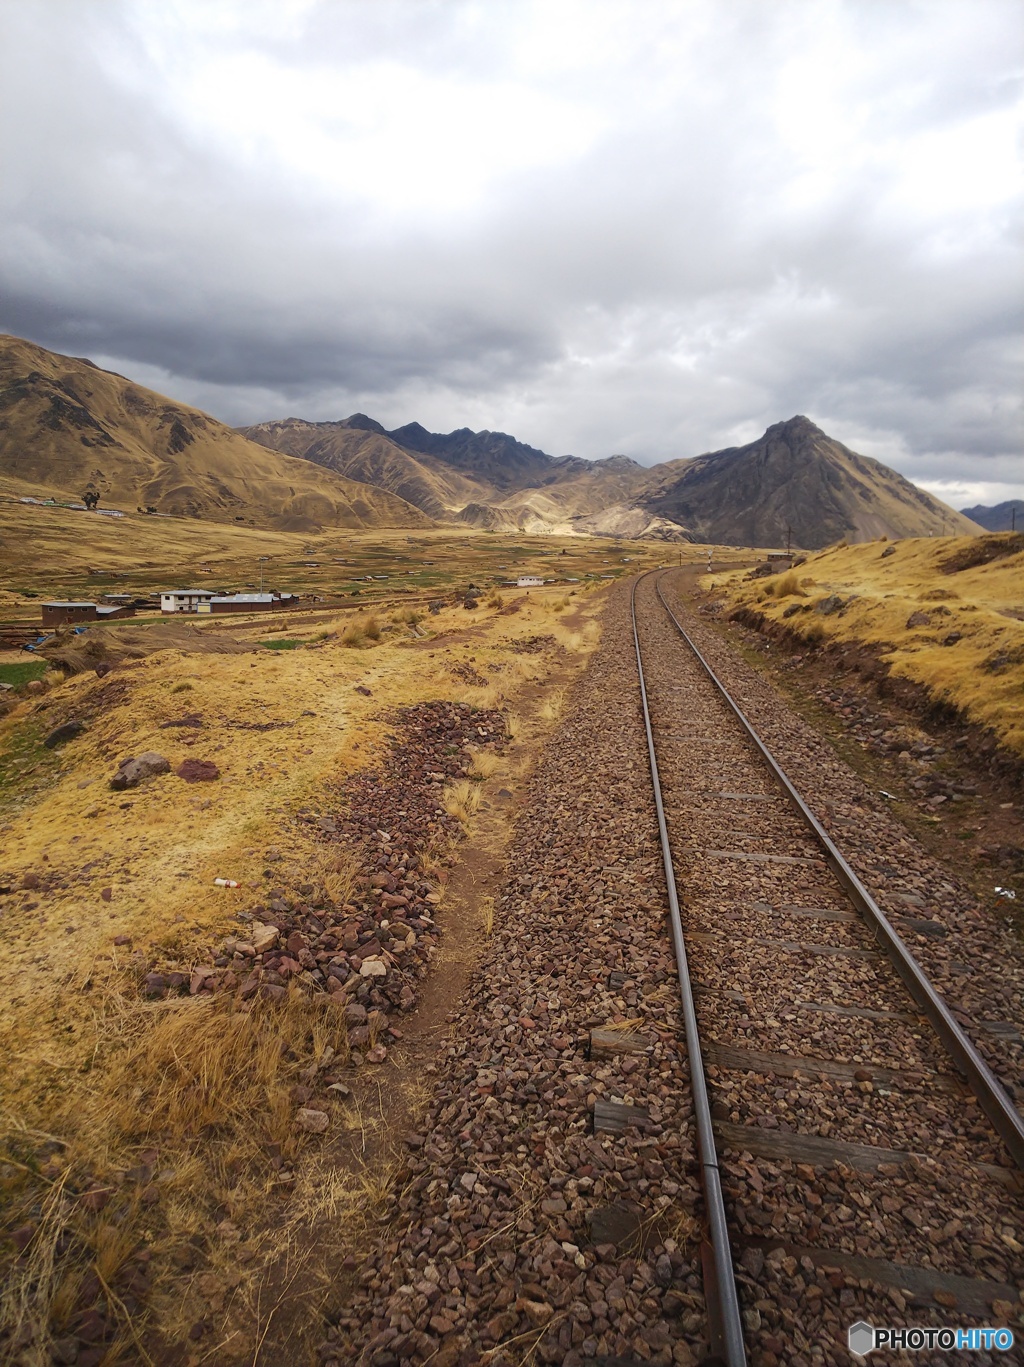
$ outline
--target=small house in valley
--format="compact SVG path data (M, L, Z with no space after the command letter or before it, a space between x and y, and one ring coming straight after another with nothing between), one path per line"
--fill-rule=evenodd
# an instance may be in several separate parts
M42 604L42 628L50 628L84 622L102 622L135 616L135 606L129 601L122 603L102 603L80 600L52 600Z
M42 626L47 628L79 622L96 620L96 603L89 601L55 600L42 603Z
M208 589L177 589L179 590L162 591L160 595L160 609L162 613L193 612L197 611L200 603L208 602L216 596L215 591Z

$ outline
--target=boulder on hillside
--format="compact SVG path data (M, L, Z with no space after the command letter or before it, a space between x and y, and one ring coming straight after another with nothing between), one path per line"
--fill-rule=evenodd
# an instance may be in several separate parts
M146 752L137 757L131 757L122 761L117 772L110 781L110 787L116 791L122 791L137 786L145 778L169 772L171 763L163 756L155 752Z
M43 743L46 749L55 749L80 735L85 729L84 723L77 720L72 720L54 729L45 739Z

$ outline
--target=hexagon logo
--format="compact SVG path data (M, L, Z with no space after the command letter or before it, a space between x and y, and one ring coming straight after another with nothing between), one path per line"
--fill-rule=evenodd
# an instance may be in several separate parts
M864 1356L874 1348L874 1329L870 1324L864 1321L858 1321L848 1329L848 1345L851 1352L859 1356Z

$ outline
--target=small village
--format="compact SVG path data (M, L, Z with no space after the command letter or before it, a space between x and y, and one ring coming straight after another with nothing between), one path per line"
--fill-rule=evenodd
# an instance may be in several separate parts
M165 614L193 613L199 615L276 611L299 607L304 597L316 601L317 596L283 592L241 592L222 594L207 589L178 588L139 598L127 593L105 593L96 600L46 600L41 605L43 630L90 622L103 623L136 616L137 612L156 611ZM501 587L542 588L547 581L537 576L522 576L514 580L501 580ZM566 579L566 583L578 583L576 579Z

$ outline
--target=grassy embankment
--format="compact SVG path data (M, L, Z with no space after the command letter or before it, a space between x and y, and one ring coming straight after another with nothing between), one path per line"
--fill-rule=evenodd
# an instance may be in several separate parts
M808 642L832 641L873 649L894 675L920 685L932 700L954 707L968 720L991 730L1008 752L1024 756L1024 536L999 533L973 538L935 538L843 545L810 555L800 567L762 579L748 580L742 571L716 575L705 581L726 591L731 608L749 608Z
M0 724L0 915L5 947L0 973L0 1052L4 1058L0 1174L8 1242L0 1241L0 1323L19 1325L24 1363L48 1363L51 1338L79 1330L83 1305L98 1304L120 1333L105 1362L149 1361L154 1342L177 1344L187 1362L252 1363L273 1317L315 1329L314 1311L344 1256L357 1256L394 1173L386 1140L390 1104L414 1118L424 1085L419 1073L383 1092L375 1114L337 1102L328 1136L305 1136L295 1129L291 1088L329 1048L345 1055L344 1021L323 997L233 1013L202 997L145 1002L139 988L146 969L172 962L187 967L238 927L234 914L261 897L268 865L275 887L311 883L345 898L345 852L289 818L304 805L323 811L339 781L378 758L389 731L382 714L391 706L445 697L508 710L519 738L497 764L489 757L447 802L473 834L479 792L519 782L558 711L559 689L582 667L598 636L603 592L583 586L538 592L493 597L471 613L454 605L418 621L400 599L381 611L184 622L143 629L129 621L102 629L131 654L107 677L50 671L43 697L26 698ZM222 778L193 786L168 773L125 793L107 783L121 757L145 751L214 760ZM60 749L42 748L51 727L77 716L87 729ZM267 1158L274 1146L290 1177L283 1187ZM470 664L486 685L466 684L455 671ZM188 713L200 717L201 727L163 727ZM204 1321L212 1331L194 1343L188 1331ZM239 890L214 887L215 876L239 880ZM516 643L554 637L524 652Z

